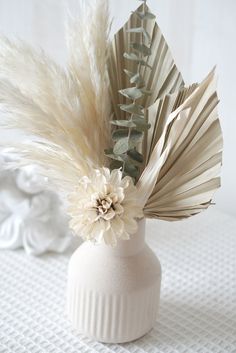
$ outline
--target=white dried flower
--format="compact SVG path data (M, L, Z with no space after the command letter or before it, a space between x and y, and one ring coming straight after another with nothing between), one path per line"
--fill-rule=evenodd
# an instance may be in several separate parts
M107 168L92 170L89 176L83 177L79 182L74 192L69 195L68 199L70 204L69 213L72 218L70 222L70 226L75 233L87 240L92 240L96 242L104 242L112 246L116 245L118 239L129 239L130 235L136 232L137 228L137 223L136 219L143 217L143 212L138 200L138 194L137 189L134 184L132 178L127 176L122 179L122 172L118 169L111 171Z

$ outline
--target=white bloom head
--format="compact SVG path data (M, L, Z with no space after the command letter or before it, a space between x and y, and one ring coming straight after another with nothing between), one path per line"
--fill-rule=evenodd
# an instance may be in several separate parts
M137 229L137 223L136 219L143 217L143 209L139 206L137 189L134 184L132 178L127 176L122 179L122 172L118 169L111 171L106 168L92 170L90 175L82 178L79 182L74 192L70 194L68 198L70 206L69 213L71 217L70 226L76 233L84 238L98 242L104 241L107 244L116 245L118 239L129 239L129 235L135 233Z

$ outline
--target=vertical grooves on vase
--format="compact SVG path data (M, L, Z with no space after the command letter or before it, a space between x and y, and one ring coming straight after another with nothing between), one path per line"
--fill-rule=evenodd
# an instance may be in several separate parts
M118 300L117 296L114 296L112 301L112 296L111 299L111 306L110 311L111 313L110 328L111 335L110 336L112 341L115 338L116 322L113 318L116 317L117 319Z
M76 310L76 315L78 316L77 320L74 322L78 322L78 327L79 327L83 326L84 320L85 302L86 297L83 287L80 291L78 287L77 289L78 293L78 307L77 305L75 312Z
M131 293L109 294L92 291L75 284L71 283L68 287L67 308L68 315L75 329L84 334L101 341L112 342L120 342L126 340L126 331L134 339L146 333L151 327L156 318L157 308L159 304L159 287L158 283L151 287L144 290Z
M119 308L120 314L120 318L118 322L117 323L117 334L119 337L122 333L122 329L124 317L124 297L120 297L120 310ZM122 326L121 324L122 321Z
M137 313L134 313L134 319L136 323L136 326L134 328L135 332L133 333L135 334L140 331L140 329L142 325L140 318L140 316L139 312L135 312ZM136 298L136 303L135 301L134 305L138 305L138 304L140 300L140 293Z
M103 316L102 333L102 337L105 337L106 335L110 335L110 331L109 316L109 312L111 307L110 300L110 295L105 295L107 296L103 296Z
M84 299L83 301L84 305L84 311L83 311L84 313L83 322L84 329L87 333L88 329L88 323L90 320L89 313L90 315L89 311L89 307L88 307L90 304L90 291L86 291L86 293L83 289L83 293Z
M118 337L119 332L119 323L121 320L121 299L120 295L116 295L118 296L114 297L114 305L116 308L116 312L115 310L116 314L115 315L116 319L116 323L114 319L113 321L114 329L114 333L116 330L117 334Z
M96 298L98 309L96 310L98 310L96 318L93 319L97 320L97 336L100 336L101 334L101 330L103 327L102 323L103 317L103 310L104 312L103 303L103 295L97 295L97 293L95 293L93 294L97 297Z
M98 304L96 298L96 293L92 292L92 305L91 310L94 314L94 319L95 317L93 324L93 328L95 335L96 336L97 336L99 328L98 321L97 319L99 315L98 312ZM91 325L92 327L92 323L91 321Z
M121 333L124 332L128 332L128 330L134 331L133 330L133 326L129 327L130 323L129 320L125 319L128 317L128 318L135 313L131 313L130 310L131 308L129 307L133 305L133 304L128 296L124 296L122 297L123 307L123 315L121 320L120 321L120 329ZM134 297L132 301L135 300Z

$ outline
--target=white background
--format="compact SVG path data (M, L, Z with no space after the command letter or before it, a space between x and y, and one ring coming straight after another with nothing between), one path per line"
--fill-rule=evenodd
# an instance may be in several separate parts
M216 64L219 78L219 96L221 100L219 108L224 137L224 163L222 173L222 187L215 197L216 207L236 216L236 102L236 0L149 0L148 3L157 16L157 20L169 44L177 64L187 83L194 81L201 81L210 69ZM0 32L10 37L16 36L26 40L35 45L43 47L52 57L62 64L65 62L66 52L64 33L64 24L66 3L73 11L76 7L77 0L0 0ZM137 0L111 0L111 16L114 17L113 32L117 30L139 3Z

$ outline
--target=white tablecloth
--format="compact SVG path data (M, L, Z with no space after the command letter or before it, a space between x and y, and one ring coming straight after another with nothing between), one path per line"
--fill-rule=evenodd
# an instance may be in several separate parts
M145 336L132 343L120 345L104 344L92 341L73 332L64 315L66 277L69 255L56 255L50 254L39 258L27 257L23 251L0 251L0 353L6 353L10 352L17 353L25 352L36 353L45 352L50 353L95 352L104 353L115 352L119 353L168 352L203 353L207 352L222 353L227 352L236 353L236 219L213 209L189 220L175 223L168 223L157 221L149 221L147 225L147 240L158 256L162 265L163 273L160 314L153 330Z

